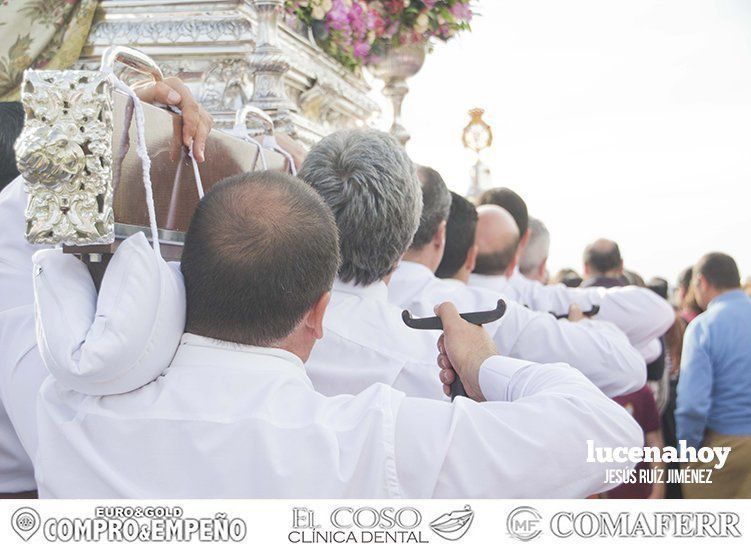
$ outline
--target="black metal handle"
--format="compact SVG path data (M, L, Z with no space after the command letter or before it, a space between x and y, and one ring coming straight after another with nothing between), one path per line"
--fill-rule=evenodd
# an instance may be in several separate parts
M459 314L463 319L478 326L495 321L501 318L505 313L507 306L503 299L499 299L495 309L487 311L465 313ZM425 330L443 330L443 326L440 317L436 316L428 318L413 318L409 310L405 309L402 313L402 319L407 326L414 329ZM452 400L458 396L468 396L461 381L457 375L450 387L450 391Z
M487 311L465 313L459 314L463 319L475 325L483 325L500 319L505 313L507 307L504 299L499 299L495 309ZM425 330L443 330L443 326L440 317L436 316L425 318L413 318L410 311L405 309L402 313L402 319L407 326L414 329Z
M469 397L465 390L463 384L456 374L454 381L451 383L450 388L451 399L453 400L458 396Z
M600 307L599 305L593 305L590 310L583 312L584 317L588 317L589 318L593 317L599 313ZM552 315L557 319L567 319L570 315L569 313L563 314L556 314L553 312L548 312Z

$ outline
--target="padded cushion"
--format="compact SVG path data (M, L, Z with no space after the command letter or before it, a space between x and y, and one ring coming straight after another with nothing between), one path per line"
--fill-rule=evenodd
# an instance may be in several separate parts
M178 347L185 325L185 295L183 279L177 263L167 263L152 249L143 233L136 233L123 242L116 251L105 272L98 296L86 266L74 256L64 254L58 249L41 250L33 256L37 336L40 352L50 373L67 387L86 394L95 395L118 394L134 390L156 379L169 365Z

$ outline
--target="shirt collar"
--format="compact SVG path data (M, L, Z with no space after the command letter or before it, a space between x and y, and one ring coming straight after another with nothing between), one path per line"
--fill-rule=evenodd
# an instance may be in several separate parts
M733 289L717 296L709 303L708 307L710 307L716 303L733 300L741 299L749 296L745 292L740 289Z
M405 260L403 260L399 263L398 268L399 270L413 275L426 276L434 276L434 273L426 266L421 263Z
M223 364L238 365L238 360L243 359L242 354L247 354L248 358L253 357L253 361L240 361L240 364L247 364L250 370L263 366L303 378L312 388L312 384L307 376L302 360L294 354L283 349L254 346L227 342L189 333L184 333L180 342L180 349L184 346L213 350L211 364ZM180 358L176 357L176 362L180 363Z
M508 278L504 275L483 275L472 273L470 280L470 285L473 285L496 291L500 291L505 287L508 282Z
M354 295L361 298L375 299L384 302L388 302L388 289L386 284L381 280L378 281L366 286L360 285L355 285L354 282L344 282L337 278L336 277L332 290L335 292L342 292Z
M450 286L458 288L459 287L467 287L467 285L463 282L462 281L455 278L444 278L440 280Z

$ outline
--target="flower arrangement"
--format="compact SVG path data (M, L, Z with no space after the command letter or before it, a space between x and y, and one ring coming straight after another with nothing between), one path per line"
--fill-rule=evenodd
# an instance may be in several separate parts
M427 42L431 37L446 41L462 30L468 30L472 15L470 0L286 0L286 10L301 22L311 27L318 43L327 53L352 70L378 62L390 48L418 42Z

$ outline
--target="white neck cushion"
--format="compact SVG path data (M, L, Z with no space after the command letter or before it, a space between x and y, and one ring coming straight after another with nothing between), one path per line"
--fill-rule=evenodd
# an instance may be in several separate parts
M37 338L41 355L50 373L66 387L90 395L120 394L136 389L156 379L169 366L184 331L186 305L183 279L177 263L167 263L152 249L143 233L136 233L123 242L115 252L105 272L98 296L91 277L85 265L75 257L54 249L40 250L33 256Z

